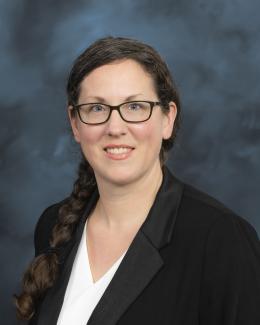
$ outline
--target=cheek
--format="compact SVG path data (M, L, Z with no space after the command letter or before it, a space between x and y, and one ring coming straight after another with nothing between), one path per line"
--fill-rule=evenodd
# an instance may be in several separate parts
M160 144L162 138L158 124L146 123L148 124L138 124L134 126L134 133L136 138L145 144L149 143L149 145L154 146L156 146Z
M82 130L79 131L80 135L80 142L83 147L93 144L95 144L99 141L102 136L103 132L101 128L94 127L88 126L85 127L80 129Z

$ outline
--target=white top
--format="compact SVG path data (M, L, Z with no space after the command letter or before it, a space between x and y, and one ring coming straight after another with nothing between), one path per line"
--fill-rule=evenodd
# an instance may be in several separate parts
M61 311L56 325L86 325L94 309L114 275L122 260L126 252L125 252L99 280L94 283L89 263L87 247L87 242L86 231L87 221L86 221L82 236L75 259L73 265L69 281L67 287Z

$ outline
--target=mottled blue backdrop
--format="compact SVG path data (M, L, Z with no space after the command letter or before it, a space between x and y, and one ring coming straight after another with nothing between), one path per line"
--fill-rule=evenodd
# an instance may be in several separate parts
M23 271L33 256L33 233L36 222L44 208L70 194L79 158L78 150L70 133L66 112L65 83L73 59L96 38L109 35L133 37L149 43L157 49L167 61L180 89L183 106L182 128L176 145L169 158L168 165L177 176L218 198L237 213L247 219L260 234L259 206L260 190L260 41L260 2L256 0L200 0L196 1L154 0L78 1L0 0L0 53L1 93L0 164L1 194L0 253L2 259L0 293L0 323L6 325L16 324L11 299L12 294L19 289L19 282Z

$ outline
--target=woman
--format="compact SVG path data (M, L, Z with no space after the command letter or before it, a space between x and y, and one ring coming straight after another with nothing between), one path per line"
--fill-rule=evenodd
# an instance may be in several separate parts
M67 85L69 119L75 140L79 143L82 154L78 177L70 197L47 208L40 217L35 230L35 257L24 276L22 293L15 298L19 317L28 320L31 325L53 324L98 325L126 324L225 325L260 324L260 253L259 240L253 227L245 220L208 195L176 178L165 165L165 153L172 147L180 119L180 105L177 91L167 67L157 52L149 46L132 39L108 37L96 41L75 61Z

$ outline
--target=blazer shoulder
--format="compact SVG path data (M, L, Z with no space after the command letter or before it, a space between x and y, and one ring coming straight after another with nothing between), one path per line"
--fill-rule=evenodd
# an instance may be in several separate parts
M223 213L234 213L234 211L233 211L229 208L222 202L216 198L207 193L192 185L187 183L184 183L184 195L187 199L195 204L199 205L202 207L216 210Z
M196 225L203 226L208 225L208 229L212 227L216 223L232 224L236 224L243 228L247 232L251 234L255 238L259 240L257 233L254 227L243 217L239 215L231 209L218 199L188 183L184 183L183 197L182 202L183 215L189 216L189 221L191 221L190 218L195 218L194 222Z
M256 232L252 225L243 218L235 214L220 214L215 219L208 230L203 248L202 267L200 291L200 323L216 325L221 323L225 319L231 320L227 324L234 325L245 324L249 314L253 324L259 324L260 316L259 310L260 296L260 243Z
M34 234L34 238L35 256L39 255L41 252L49 246L49 241L51 237L51 233L53 228L58 220L59 210L61 206L65 204L68 200L69 199L68 197L60 201L49 206L43 211L38 220L35 227Z

